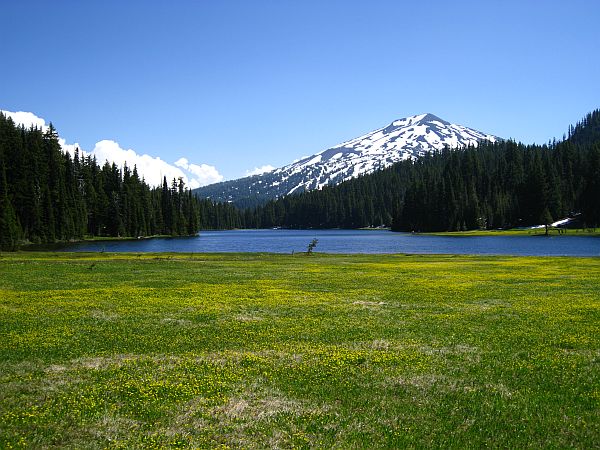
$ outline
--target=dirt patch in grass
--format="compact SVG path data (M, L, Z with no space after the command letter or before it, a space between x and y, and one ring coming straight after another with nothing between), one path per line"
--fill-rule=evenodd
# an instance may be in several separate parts
M369 307L377 307L386 305L388 303L386 303L382 301L377 302L375 301L355 301L351 304L356 305L357 305Z
M439 391L469 393L479 391L491 392L499 395L505 398L510 398L515 394L506 385L499 383L487 383L477 380L447 376L447 375L428 373L430 374L421 374L415 375L399 376L388 379L388 384L395 387L410 388L420 391L425 395L435 390Z
M234 317L235 320L241 322L258 322L263 320L263 318L259 316L250 314L241 314Z
M74 359L64 364L56 364L48 366L45 370L47 373L51 374L83 369L90 369L95 370L104 369L110 367L117 367L122 365L127 362L133 361L141 357L137 355L127 354L119 354L121 355L116 355L104 357L100 357L80 358Z
M194 324L191 320L178 318L166 318L162 319L163 323L176 326L190 326Z
M247 386L240 386L236 393L220 404L212 405L199 398L194 399L181 408L180 413L174 419L169 432L179 434L193 434L194 430L210 429L217 437L212 447L223 446L227 448L293 448L302 447L310 441L296 423L304 416L313 416L325 413L327 408L312 405L306 400L292 398L273 388L255 384Z
M211 415L218 417L224 417L229 420L267 420L277 415L286 414L298 415L303 413L306 408L300 401L287 398L280 393L273 391L253 392L249 391L243 395L230 398L227 403L211 410Z
M99 321L114 321L118 319L119 317L116 313L108 312L109 311L96 310L92 310L89 315L90 317Z

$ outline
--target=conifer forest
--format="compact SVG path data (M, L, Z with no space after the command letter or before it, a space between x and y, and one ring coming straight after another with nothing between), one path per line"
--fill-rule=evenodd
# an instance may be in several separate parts
M0 113L0 249L13 250L21 243L48 243L81 239L86 236L123 237L141 237L157 235L179 236L196 234L200 228L230 228L236 224L228 222L232 207L195 198L182 180L164 180L161 187L152 187L139 175L136 167L119 166L106 162L102 165L92 157L82 155L76 150L73 156L61 150L57 132L52 125L44 132L36 127L28 129L15 125L11 119Z

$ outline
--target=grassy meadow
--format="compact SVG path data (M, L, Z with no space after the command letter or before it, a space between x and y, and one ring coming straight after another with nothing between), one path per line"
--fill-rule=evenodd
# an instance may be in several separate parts
M541 228L508 229L506 230L480 230L458 231L440 232L422 233L426 234L444 236L546 236L546 231L544 227ZM548 231L548 235L553 236L558 236L562 235L588 237L596 237L600 236L600 231L594 228L582 229L571 229L550 227Z
M377 255L163 254L107 254L21 253L0 256L0 448L364 448L438 447L443 448L593 448L600 444L600 258L575 258Z

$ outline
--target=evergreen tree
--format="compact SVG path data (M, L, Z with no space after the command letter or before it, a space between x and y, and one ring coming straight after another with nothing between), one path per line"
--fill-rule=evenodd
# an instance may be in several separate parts
M0 159L0 250L5 251L12 251L16 250L22 233L13 207L8 195L8 187L6 181L6 171L3 163Z

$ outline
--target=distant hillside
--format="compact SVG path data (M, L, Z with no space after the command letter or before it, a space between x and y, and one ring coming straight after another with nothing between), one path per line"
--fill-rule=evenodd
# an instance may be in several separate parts
M581 212L583 221L589 226L600 226L600 110L596 110L570 129L568 139L549 145L525 145L511 141L481 142L478 147L472 145L455 151L444 150L400 162L387 169L318 190L285 197L244 214L244 225L251 227L273 227L324 228L341 227L392 226L395 230L418 231L440 231L485 228L498 228L544 224Z

